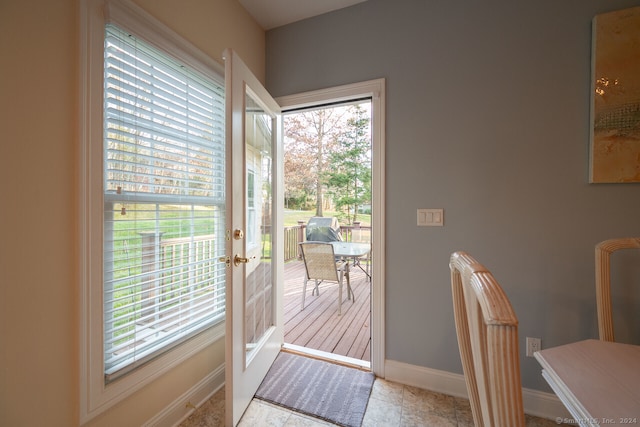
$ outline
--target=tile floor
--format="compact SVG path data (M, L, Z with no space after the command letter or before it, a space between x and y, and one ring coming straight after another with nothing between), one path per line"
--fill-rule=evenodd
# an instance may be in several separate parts
M376 378L363 421L362 427L441 427L473 427L473 420L468 400L433 392ZM254 398L238 425L242 427L269 426L278 427L323 427L335 425L325 421L297 413ZM224 425L224 390L221 389L179 426L181 427L216 427ZM526 418L527 427L550 427L559 425L554 421L528 416Z

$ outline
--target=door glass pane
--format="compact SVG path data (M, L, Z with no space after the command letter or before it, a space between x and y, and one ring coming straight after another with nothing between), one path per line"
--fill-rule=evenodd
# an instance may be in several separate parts
M271 257L272 235L271 223L272 217L272 149L273 119L254 99L251 95L246 94L245 125L245 153L246 213L245 217L246 253L250 261L246 264L245 297L245 338L248 364L254 350L264 335L274 324L273 304L274 300L274 292Z

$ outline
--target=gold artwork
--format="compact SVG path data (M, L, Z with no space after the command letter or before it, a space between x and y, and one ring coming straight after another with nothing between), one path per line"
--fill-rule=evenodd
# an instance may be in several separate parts
M593 82L591 124L590 175L590 183L611 183L640 182L640 7L628 9L597 15L593 22Z

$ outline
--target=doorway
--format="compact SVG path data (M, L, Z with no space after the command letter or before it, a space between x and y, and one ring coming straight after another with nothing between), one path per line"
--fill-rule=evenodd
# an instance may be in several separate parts
M384 79L282 98L276 103L233 50L227 49L225 53L226 131L226 145L229 149L231 179L226 182L231 208L226 229L226 256L218 258L232 271L227 275L226 296L226 333L225 392L225 417L227 425L236 425L284 343L283 330L283 291L284 243L282 166L281 119L282 107L305 108L325 103L329 99L336 103L365 98L371 98L371 228L371 322L370 369L376 376L384 377L384 232L384 121ZM275 286L270 286L264 298L247 300L253 279L246 274L256 270L252 265L265 261L272 266L268 277ZM273 222L263 222L259 229L274 239L254 239L242 231L253 229L251 218L273 218ZM256 191L269 198L262 198L267 204L262 212L275 211L274 215L252 215L252 205L258 200ZM247 322L248 307L244 304L258 301L259 312L251 311L266 322ZM251 179L251 173L257 173L256 162L246 160L259 158L265 179L256 187L256 175ZM248 239L258 243L258 247L263 248L265 256L252 255L249 251L253 246L247 244ZM254 336L246 325L256 325L262 334ZM271 154L263 150L266 144L256 144L257 141L270 141ZM256 129L260 129L258 138L251 137Z
M384 264L384 194L383 190L384 164L384 79L290 96L277 99L283 110L285 162L285 227L297 234L293 245L297 254L297 241L306 240L305 227L311 217L334 217L340 222L342 239L348 242L367 242L372 249L368 257L352 261L351 281L356 301L343 300L342 315L338 316L337 284L326 283L320 286L320 295L312 296L308 286L304 310L301 309L302 284L305 271L304 262L296 257L285 263L285 348L318 357L371 370L379 376L384 375L384 316L383 312Z

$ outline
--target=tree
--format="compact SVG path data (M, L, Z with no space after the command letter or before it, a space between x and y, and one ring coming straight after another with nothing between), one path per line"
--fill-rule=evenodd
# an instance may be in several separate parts
M340 134L344 131L346 108L324 108L285 116L284 163L284 172L286 177L285 188L285 196L289 202L298 203L306 203L307 199L315 196L316 216L323 216L323 193L324 183L322 179L329 159L325 153L332 151Z
M371 160L370 113L359 104L349 108L349 118L335 148L329 155L331 168L326 171L324 179L336 205L337 210L345 212L349 224L357 220L358 210L362 205L371 201Z

